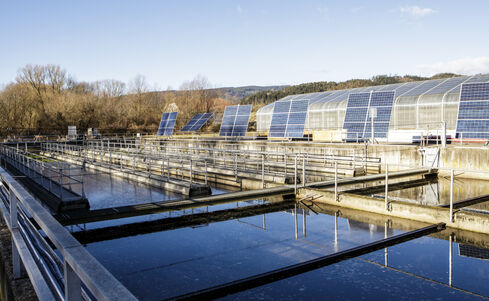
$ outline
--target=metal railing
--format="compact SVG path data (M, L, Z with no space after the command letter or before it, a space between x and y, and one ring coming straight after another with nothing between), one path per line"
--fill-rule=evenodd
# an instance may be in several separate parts
M20 278L23 273L27 273L39 300L135 300L137 299L85 249L62 225L58 223L46 209L31 195L8 173L0 167L0 207L2 215L12 235L12 254L13 274L15 279ZM39 228L46 236L40 234Z
M82 170L79 168L75 168L57 161L53 161L52 159L17 148L3 145L1 151L3 159L9 164L23 174L50 192L62 201L67 201L85 198L85 192L83 176L78 177L75 172Z

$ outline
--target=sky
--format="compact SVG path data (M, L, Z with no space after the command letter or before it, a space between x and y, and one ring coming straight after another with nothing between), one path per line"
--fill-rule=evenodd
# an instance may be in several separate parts
M154 89L178 88L184 81L192 80L197 75L205 76L216 87L254 85L272 85L295 84L318 81L340 81L356 78L369 78L376 75L409 74L427 76L442 72L453 72L463 74L489 73L489 1L408 1L286 1L258 0L254 1L212 0L133 1L119 0L49 1L0 0L0 85L14 81L19 69L27 64L55 64L65 68L77 81L90 81L112 79L128 82L137 75L143 75Z

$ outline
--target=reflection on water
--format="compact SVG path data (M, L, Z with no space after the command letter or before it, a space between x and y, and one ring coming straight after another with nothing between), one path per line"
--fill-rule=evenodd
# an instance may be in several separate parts
M438 181L436 182L421 186L409 188L401 190L389 192L389 198L410 201L415 201L421 204L429 205L433 206L449 204L450 200L450 177L439 177ZM478 196L489 194L489 181L485 180L466 179L455 177L454 184L454 202L455 202ZM489 202L476 205L467 208L485 211L489 211Z
M395 228L390 220L377 223L365 223L355 219L342 217L339 211L332 214L317 214L298 208L292 210L276 212L212 223L204 223L197 227L187 227L87 244L87 249L140 299L147 300L162 299L202 289L298 263L405 232ZM468 251L457 252L458 239L446 231L435 237L424 237L363 256L234 295L227 299L372 299L468 299L482 295L489 296L489 288L485 284L489 279L489 261L479 259L475 256L467 257Z

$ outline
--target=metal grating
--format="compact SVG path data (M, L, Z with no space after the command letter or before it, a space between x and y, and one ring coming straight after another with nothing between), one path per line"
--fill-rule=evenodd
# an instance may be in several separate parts
M308 107L309 103L308 99L293 99L288 101L276 102L273 113L269 133L269 137L276 138L302 138L304 134L304 130Z
M162 116L157 134L159 136L171 136L173 133L176 120L178 112L170 112L168 113L163 113Z
M183 127L181 131L184 132L196 131L200 130L205 123L212 117L213 113L201 113L197 114Z
M467 139L489 139L489 83L467 83L462 85L460 96L460 101L457 121L456 134L456 138Z
M220 130L220 136L245 136L247 131L250 116L252 108L252 105L238 105L234 106L226 106Z

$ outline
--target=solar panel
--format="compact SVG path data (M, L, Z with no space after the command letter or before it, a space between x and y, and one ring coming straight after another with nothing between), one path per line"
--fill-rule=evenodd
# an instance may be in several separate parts
M343 128L347 130L347 140L352 141L361 140L363 137L367 115L370 99L371 92L366 92L362 93L351 93L348 98L347 108L345 116Z
M171 136L173 133L174 128L178 112L170 112L168 113L163 113L162 116L157 134L159 136Z
M306 120L309 101L308 99L291 99L291 100L275 103L273 114L269 131L269 137L274 138L302 138L304 134L305 122Z
M456 77L454 78L450 78L448 79L444 82L427 92L427 94L435 94L446 93L456 87L460 85L460 84L468 79L468 77Z
M376 108L376 117L373 118L374 126L374 138L387 138L389 127L392 109L395 93L394 91L382 91L380 92L373 92L370 99L370 104L369 108ZM370 115L366 122L363 138L371 138L371 120Z
M199 113L194 116L181 130L183 132L197 131L201 129L204 124L212 117L213 113Z
M220 136L245 136L247 131L250 116L252 108L252 105L239 105L235 106L226 106L220 130Z
M471 139L489 139L489 83L466 83L462 85L457 122L456 133L456 138Z

